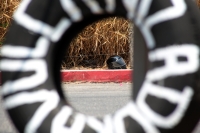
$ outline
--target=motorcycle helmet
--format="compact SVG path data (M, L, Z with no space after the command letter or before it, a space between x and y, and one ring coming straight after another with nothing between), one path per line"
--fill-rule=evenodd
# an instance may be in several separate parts
M126 64L122 57L118 55L114 55L110 57L107 61L108 62L106 62L109 69L126 69L126 67L127 69Z

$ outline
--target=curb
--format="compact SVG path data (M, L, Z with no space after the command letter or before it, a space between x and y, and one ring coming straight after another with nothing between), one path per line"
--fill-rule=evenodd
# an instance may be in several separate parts
M61 71L62 82L74 82L78 81L85 82L102 82L100 83L107 82L132 82L132 76L133 70L127 69L123 70L65 70Z
M101 83L106 82L132 82L132 76L133 70L129 69L125 69L123 70L62 70L61 73L61 78L62 82L78 82L76 81L85 82L97 82ZM2 83L1 80L1 71L0 74L0 84Z

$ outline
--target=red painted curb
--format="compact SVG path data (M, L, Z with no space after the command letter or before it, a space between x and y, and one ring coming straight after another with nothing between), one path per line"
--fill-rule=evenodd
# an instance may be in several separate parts
M132 82L132 76L133 70L63 70L65 71L61 71L61 75L63 83L64 82L73 82L77 81L86 82Z
M127 70L65 70L61 71L61 74L62 82L74 82L78 81L85 82L132 82L132 76L133 70L129 70L125 69ZM0 84L2 83L1 80L1 71L0 74Z

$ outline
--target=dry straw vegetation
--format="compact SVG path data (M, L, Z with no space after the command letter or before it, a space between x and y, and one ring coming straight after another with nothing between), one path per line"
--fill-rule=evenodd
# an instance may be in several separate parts
M20 1L21 0L0 0L0 45L2 45L5 38L5 34L9 25L10 25L10 20L11 22L13 12L14 12L18 5Z
M199 8L200 8L200 0L196 0L196 2Z
M63 63L62 67L68 69L72 67L78 67L78 68L82 67L101 68L105 68L106 66L106 60L112 55L118 55L122 56L125 60L128 65L129 63L129 47L130 41L129 37L131 33L132 35L131 28L131 23L123 18L115 17L112 18L104 19L90 25L85 28L82 32L78 34L76 38L72 41L70 46L64 62Z
M112 17L114 18L108 18L92 24L87 27L79 34L74 39L71 43L69 50L66 53L65 59L63 61L62 65L62 69L81 68L87 67L94 68L106 68L106 60L112 55L121 55L125 60L128 65L130 64L129 49L130 40L129 37L132 32L131 28L132 24L128 21L122 18ZM3 45L3 41L5 40L5 35L8 28L11 23L12 15L18 6L21 0L0 0L0 46ZM197 5L200 7L200 0L196 0Z
M122 18L118 18L114 17L115 18L111 18L103 20L102 20L96 23L94 23L87 27L81 33L77 35L71 43L69 50L66 52L66 56L62 64L62 69L74 69L76 68L81 69L86 67L95 68L105 68L106 66L106 61L110 56L115 54L120 55L124 58L128 65L129 63L129 45L130 23L126 20ZM5 35L8 28L11 23L13 13L18 6L20 2L20 0L0 0L0 45L3 45L3 41L5 40Z

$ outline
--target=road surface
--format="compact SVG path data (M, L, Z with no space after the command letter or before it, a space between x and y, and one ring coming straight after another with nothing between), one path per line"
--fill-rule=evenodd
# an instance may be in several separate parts
M108 113L111 113L115 111L124 105L130 98L130 94L131 84L129 83L105 83L99 84L95 83L75 83L73 84L62 84L64 89L63 89L68 101L74 108L83 113L90 115L98 116L102 116ZM4 110L3 112L3 107L1 97L0 100L0 133L16 133L11 123L7 117L7 116ZM0 88L0 92L1 94L1 90Z
M87 84L73 84L75 85L64 84L63 87L66 92L65 93L69 102L70 103L71 103L74 108L80 112L84 113L84 114L96 116L100 117L106 114L111 113L112 113L123 106L130 100L131 96L131 86L133 86L129 83L119 83L99 84L89 84L85 83Z
M118 109L123 106L130 100L132 84L128 83L110 83L100 84L94 83L96 84L86 83L76 83L74 84L63 84L64 91L66 96L67 96L67 99L72 106L79 111L85 114L92 115L100 117L108 113L112 113ZM0 100L0 133L17 133L12 126L12 125L7 117L6 113L3 111L3 107L1 99ZM200 133L200 124L197 129L192 133ZM1 90L0 88L0 92L1 94Z

